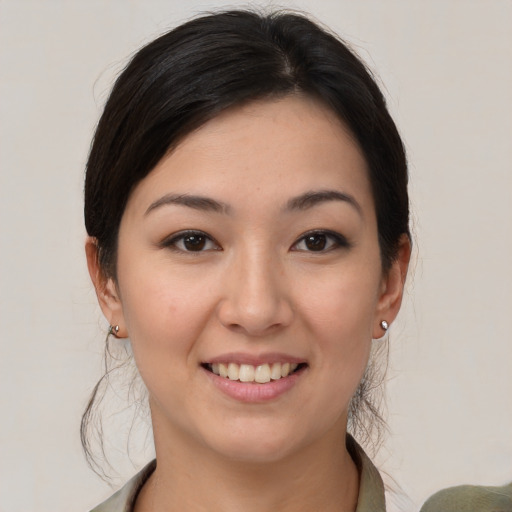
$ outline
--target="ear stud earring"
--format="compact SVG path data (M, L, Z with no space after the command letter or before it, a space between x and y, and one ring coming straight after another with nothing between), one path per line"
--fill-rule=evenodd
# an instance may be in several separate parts
M386 332L388 330L389 326L388 322L384 320L383 319L380 323L380 327Z
M112 335L117 338L118 337L119 329L119 325L115 325L115 326L110 325L109 328L108 334L111 335Z

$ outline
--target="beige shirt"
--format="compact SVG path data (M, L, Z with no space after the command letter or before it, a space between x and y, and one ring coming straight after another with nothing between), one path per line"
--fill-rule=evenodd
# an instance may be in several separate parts
M384 486L382 480L378 471L359 445L355 441L352 437L347 436L347 448L355 463L359 471L360 476L359 485L359 496L356 512L385 512L385 503ZM148 479L156 467L156 460L154 460L128 482L125 486L104 502L90 512L133 512L133 507L138 494L143 485Z

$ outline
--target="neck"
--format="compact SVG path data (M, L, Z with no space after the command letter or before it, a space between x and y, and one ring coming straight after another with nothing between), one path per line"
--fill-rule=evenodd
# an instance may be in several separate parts
M271 462L249 462L229 459L202 446L192 448L186 443L167 443L165 438L160 438L155 432L155 442L157 457L157 468L143 488L137 500L135 512L171 512L185 510L197 512L231 512L242 510L246 512L275 511L283 512L321 510L325 512L338 511L354 512L357 504L359 477L357 470L346 448L344 432L338 430L328 434L318 442L304 448L299 452Z

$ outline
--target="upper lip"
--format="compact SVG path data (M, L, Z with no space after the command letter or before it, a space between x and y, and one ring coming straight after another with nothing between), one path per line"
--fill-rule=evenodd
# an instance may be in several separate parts
M257 366L265 364L282 363L295 363L297 364L306 363L305 359L287 354L274 352L255 355L256 354L250 354L238 352L231 352L216 356L203 362L207 364L225 363L247 364Z

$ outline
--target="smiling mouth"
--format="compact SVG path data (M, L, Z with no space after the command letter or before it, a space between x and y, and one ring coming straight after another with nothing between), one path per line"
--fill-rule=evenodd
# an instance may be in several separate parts
M279 380L299 371L306 367L307 363L294 363L284 362L286 363L275 362L277 363L256 365L231 363L205 363L200 366L216 375L230 380L249 383L255 383L264 384L273 381Z

